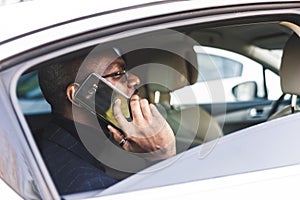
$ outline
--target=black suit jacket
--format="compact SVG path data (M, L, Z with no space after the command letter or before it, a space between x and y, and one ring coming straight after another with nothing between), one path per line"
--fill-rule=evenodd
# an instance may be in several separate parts
M36 138L39 147L45 162L49 171L60 194L67 194L104 188L108 187L117 182L116 180L106 174L102 165L89 153L81 142L78 136L73 122L62 118L57 118L52 121L44 132L39 134Z

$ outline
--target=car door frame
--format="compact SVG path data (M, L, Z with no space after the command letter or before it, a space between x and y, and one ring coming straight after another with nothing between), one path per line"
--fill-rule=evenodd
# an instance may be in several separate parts
M42 160L32 137L30 130L18 104L17 98L14 92L16 89L17 81L21 73L35 64L59 55L64 54L72 49L78 49L91 44L86 41L93 41L93 43L97 43L104 41L103 36L110 37L109 35L119 33L124 34L125 37L131 34L127 32L127 34L121 32L125 30L151 25L154 27L147 28L143 32L151 30L157 25L154 24L160 24L156 27L160 27L162 22L169 24L165 27L169 27L180 24L174 20L179 20L188 23L184 20L191 18L198 18L197 22L210 23L213 21L223 22L224 16L226 21L232 17L232 13L236 13L236 6L223 11L222 9L216 10L212 10L192 12L187 11L186 13L181 15L178 19L177 14L166 16L163 18L158 17L145 22L141 21L137 23L133 24L131 22L117 27L112 27L102 30L98 30L87 33L82 33L76 36L70 34L67 38L59 41L55 40L51 44L45 41L43 44L39 44L35 49L16 55L10 57L1 62L1 74L10 75L5 77L6 82L2 83L5 85L7 94L10 94L9 99L6 99L6 102L10 102L13 106L11 113L14 113L12 120L20 122L13 125L16 127L21 127L23 130L17 130L18 133L24 137L23 146L27 148L26 153L30 157L29 160L35 176L40 176L39 179L38 184L42 184L43 189L41 190L42 196L46 198L59 197L50 177ZM275 16L274 11L272 8L272 4L266 4L265 6L271 9L264 11L261 7L257 5L240 7L241 17L265 14ZM48 30L43 30L46 32L51 33L52 31L61 32L60 27L53 27ZM43 33L36 32L30 36L33 37L39 37ZM287 11L274 9L279 13L286 14ZM255 9L259 8L261 11L249 11L249 8ZM275 8L282 8L282 5L276 4ZM283 6L290 7L295 4L289 4L289 6L285 5ZM210 14L212 15L207 17L204 16ZM292 9L289 13L294 13ZM242 10L245 12L243 16ZM97 19L101 19L100 15ZM296 11L295 7L292 8Z

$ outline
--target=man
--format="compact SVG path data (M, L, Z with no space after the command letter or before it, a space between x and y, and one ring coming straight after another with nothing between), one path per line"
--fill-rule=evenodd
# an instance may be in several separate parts
M141 99L135 92L136 88L140 83L139 78L133 74L128 73L124 73L125 62L117 53L114 49L108 49L96 48L96 50L90 51L87 57L85 53L72 54L72 56L43 67L39 68L39 80L41 88L45 97L52 107L53 119L46 131L37 138L37 142L44 158L46 164L60 193L65 194L96 189L105 188L117 182L119 178L113 174L115 165L108 167L110 161L119 150L115 147L105 148L113 143L106 142L110 140L105 135L112 135L112 139L122 148L121 153L133 154L135 156L144 160L148 163L154 162L171 157L176 154L175 142L175 138L171 128L157 110L154 105L148 103L147 99ZM112 116L119 126L123 133L114 127L95 117L95 114L89 111L74 98L76 92L83 82L91 73L97 73L131 97L130 101L130 105L132 113L132 121L128 121L123 114L120 99L116 99L113 106L108 114ZM117 165L122 167L123 162L120 161ZM108 170L112 170L111 174Z

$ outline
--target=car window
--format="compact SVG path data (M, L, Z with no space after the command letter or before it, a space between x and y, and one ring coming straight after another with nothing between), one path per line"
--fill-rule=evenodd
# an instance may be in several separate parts
M243 69L243 63L242 63L237 60L232 59L221 54L220 55L207 52L208 53L197 52L197 49L202 48L199 46L194 47L194 48L197 54L198 67L200 72L198 79L198 82L202 82L216 80L221 78L224 79L228 78L239 77L242 75ZM210 49L212 51L216 51L219 49L211 48ZM209 47L204 48L209 49Z
M61 194L69 194L83 192L93 189L103 190L117 182L121 181L147 167L149 163L144 160L131 162L132 154L128 153L124 156L122 146L126 142L126 138L117 143L107 129L107 123L97 127L97 131L102 130L101 134L86 134L90 131L80 127L93 120L101 121L95 110L90 110L83 104L72 97L84 83L88 83L88 77L95 72L98 77L105 77L112 81L129 82L135 77L140 77L139 83L134 87L134 91L154 105L166 121L172 130L176 138L176 150L178 154L210 141L212 149L217 142L219 138L238 130L266 121L273 102L280 96L279 77L274 71L279 70L274 66L267 66L267 60L261 61L249 51L243 52L249 47L229 34L227 39L238 44L235 51L230 50L230 46L223 41L213 44L210 39L206 39L202 35L216 31L223 33L237 33L250 30L262 30L262 25L249 23L215 28L199 28L192 25L186 30L182 27L171 29L164 29L144 34L125 36L108 42L88 41L82 46L67 48L60 52L50 52L46 60L41 59L23 73L18 81L16 93L21 107L36 142L41 152L56 187ZM75 190L65 191L60 189L66 187L65 180L72 180L79 185L83 182L80 178L74 179L78 174L85 174L84 169L94 172L94 164L105 172L105 180L109 182L109 186L84 189L77 190L70 186ZM85 115L79 119L84 119L79 127L68 126L70 121L58 115L66 114L67 110L55 110L53 104L59 107L61 102L68 105L68 112L72 109L84 111ZM106 63L90 62L89 58L101 58L93 54L102 48L113 50L119 59L112 60L115 65L123 62L122 66L116 65L117 69ZM99 66L108 67L103 71L91 72L81 76L70 77L67 72L77 73L81 67L91 63L95 63ZM68 170L58 176L54 168L63 167L68 165L81 166L80 169ZM86 88L86 99L90 99L96 93L100 85L92 84L91 88ZM110 104L105 113L108 119L116 120ZM264 23L266 27L273 27L281 33L286 33L279 28L279 23ZM58 138L66 132L71 132L72 137ZM69 172L74 173L62 181L61 177ZM57 154L53 155L51 148L60 148ZM114 149L98 149L110 144ZM46 79L50 77L59 77L60 81ZM69 158L67 164L65 159L57 155L65 155ZM91 173L87 173L90 179L96 177ZM210 153L210 149L202 155L204 157ZM53 73L43 71L51 68ZM58 97L55 91L59 91L62 95ZM78 161L87 160L83 165ZM121 153L112 157L112 153ZM127 118L129 124L133 119ZM43 148L50 143L51 147ZM271 72L267 67L273 67ZM84 67L84 73L89 72ZM68 143L65 149L63 143ZM109 100L116 100L109 96ZM80 148L80 155L76 154ZM66 81L61 85L61 80ZM78 113L71 116L77 117ZM92 138L84 138L88 135ZM130 158L125 157L130 154Z
M280 83L279 76L270 70L265 69L263 65L247 57L231 51L218 48L203 46L195 46L194 49L197 55L198 71L199 69L198 81L189 87L193 90L188 89L187 87L179 90L172 93L172 102L174 105L199 104L222 103L226 103L239 102L260 99L264 98L270 100L275 100L279 98L282 93L280 87ZM176 98L186 95L189 91L193 91L195 98L192 100L178 102ZM220 90L220 84L222 87L222 93L223 91L225 96L213 98L212 93L217 90ZM239 89L239 94L236 93L238 87L243 89Z
M280 81L279 76L270 70L266 69L265 72L266 92L264 89L263 66L248 58L226 50L216 48L195 46L194 48L197 53L197 60L199 72L197 83L193 86L196 90L201 91L201 97L196 97L198 102L187 102L191 104L204 103L211 103L210 91L203 92L207 90L213 90L213 88L206 88L209 83L217 80L221 80L224 87L225 97L224 102L246 101L250 99L244 98L236 98L233 93L233 88L242 82L254 81L258 88L257 92L255 96L259 98L266 97L271 100L275 100L279 98L282 93L280 86ZM33 71L21 77L18 84L23 86L18 87L17 94L23 112L26 114L51 113L51 109L49 104L45 99L39 86L38 81L37 71ZM176 98L171 100L176 104ZM205 52L198 51L202 48ZM186 101L181 103L186 104ZM220 103L219 101L214 103Z
M280 85L280 77L272 71L267 69L266 69L265 73L266 79L266 84L268 95L268 99L273 100L277 100L282 94L281 86Z

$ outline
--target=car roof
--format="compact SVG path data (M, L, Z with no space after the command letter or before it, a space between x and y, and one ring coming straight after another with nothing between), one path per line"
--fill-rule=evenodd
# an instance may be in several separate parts
M0 40L0 70L8 68L19 62L23 59L27 59L24 53L47 44L54 44L54 42L91 32L111 27L117 28L120 25L130 22L143 22L142 19L152 19L159 16L169 16L168 19L172 21L173 14L182 13L186 11L201 10L218 8L244 5L260 5L260 3L278 3L279 6L283 2L288 2L283 0L206 0L179 1L147 0L130 0L126 1L118 0L105 1L91 0L87 1L81 0L52 0L34 0L0 7L0 25L1 29ZM19 60L14 57L19 55L23 57ZM290 2L300 2L299 0L291 0Z
M36 0L13 4L0 7L0 25L1 29L0 40L0 44L15 37L21 36L25 33L33 32L44 28L72 21L77 19L84 18L89 16L106 14L134 8L158 6L159 12L156 13L151 10L152 15L157 15L157 13L163 14L181 11L192 8L196 9L200 8L219 7L229 5L234 5L265 2L282 2L282 0L235 0L213 0L215 1L208 0L180 1L149 0L126 0L128 1L116 0L107 1L91 0L87 1L81 0L56 0L52 1L42 0ZM191 4L195 5L191 8ZM167 7L169 9L163 9Z
M0 24L2 32L0 36L0 42L16 37L25 33L35 31L47 27L53 26L53 25L71 21L79 18L101 13L105 14L106 13L111 12L144 4L145 5L155 2L159 2L162 0L137 0L123 1L119 0L102 2L98 0L89 0L88 2L80 0L44 1L40 0L34 0L36 1L31 1L14 4L9 5L0 7Z

